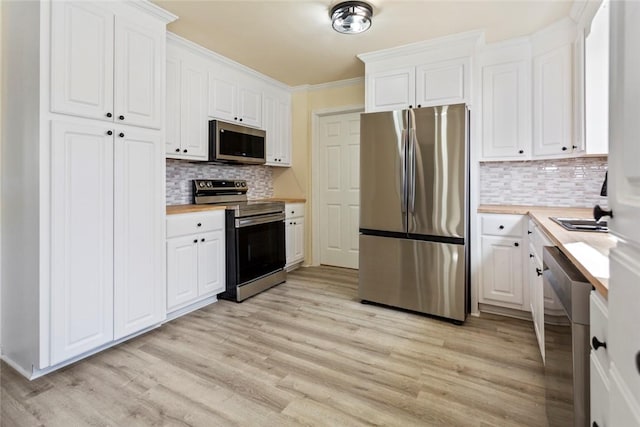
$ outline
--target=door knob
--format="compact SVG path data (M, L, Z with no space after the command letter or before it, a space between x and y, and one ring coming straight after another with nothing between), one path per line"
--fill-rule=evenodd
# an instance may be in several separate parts
M594 350L598 350L600 347L607 348L606 342L602 342L597 339L597 337L593 336L592 339L592 346Z
M613 214L612 210L606 210L602 209L599 205L596 205L593 210L594 220L598 221L603 217L608 216L612 218L613 218Z

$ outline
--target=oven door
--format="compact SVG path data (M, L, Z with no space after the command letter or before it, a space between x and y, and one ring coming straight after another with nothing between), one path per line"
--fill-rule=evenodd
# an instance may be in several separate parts
M285 250L285 226L283 214L270 215L236 219L236 258L237 262L236 275L236 283L240 286L273 272L284 268L286 259Z

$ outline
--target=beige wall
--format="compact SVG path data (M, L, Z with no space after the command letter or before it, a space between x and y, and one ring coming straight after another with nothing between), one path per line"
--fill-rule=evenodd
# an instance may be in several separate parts
M292 98L292 168L274 168L273 180L274 196L281 197L306 198L305 247L305 264L310 264L312 259L312 232L314 219L312 215L312 184L311 180L313 131L312 126L312 113L335 108L351 106L364 106L364 81L359 81L352 84L319 89L312 87L308 90L302 90L294 92Z

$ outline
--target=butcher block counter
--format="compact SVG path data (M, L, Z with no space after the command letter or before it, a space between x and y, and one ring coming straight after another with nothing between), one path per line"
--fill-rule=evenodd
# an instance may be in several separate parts
M225 210L227 206L216 204L202 204L198 205L194 204L187 204L183 205L170 205L166 206L166 214L168 215L190 213L207 211L220 210Z
M609 250L617 245L614 237L608 233L592 232L569 231L552 221L549 217L563 217L593 219L592 209L584 208L568 208L506 205L480 205L477 212L485 213L527 215L541 228L553 244L557 246L597 290L606 298L608 294L608 260Z

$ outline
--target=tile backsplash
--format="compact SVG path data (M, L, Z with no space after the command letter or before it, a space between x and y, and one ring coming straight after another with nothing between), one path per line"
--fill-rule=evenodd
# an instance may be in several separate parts
M511 162L485 162L480 164L480 204L502 204L569 207L593 207L596 203L606 207L606 198L599 195L607 167L607 157L584 157L580 158Z
M193 163L182 160L166 159L166 205L193 204L192 179L245 179L249 188L247 195L248 199L254 199L269 198L273 196L273 188L272 171L270 167L258 165L225 165L202 163Z

